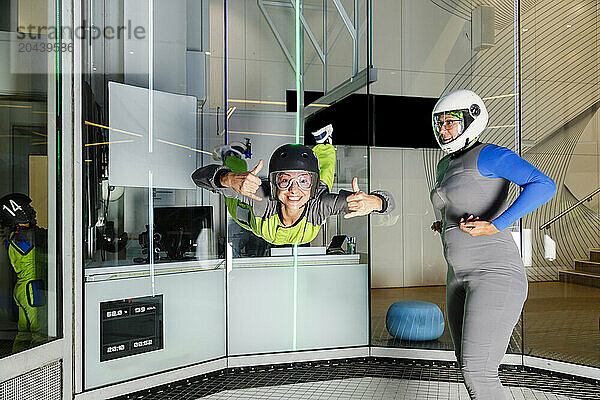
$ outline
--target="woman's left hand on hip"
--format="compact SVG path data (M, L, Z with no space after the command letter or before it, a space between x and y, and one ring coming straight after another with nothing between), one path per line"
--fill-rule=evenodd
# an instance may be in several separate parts
M474 218L472 214L467 220L461 217L460 224L460 229L472 236L492 235L497 233L500 231L489 221L480 221L478 216Z

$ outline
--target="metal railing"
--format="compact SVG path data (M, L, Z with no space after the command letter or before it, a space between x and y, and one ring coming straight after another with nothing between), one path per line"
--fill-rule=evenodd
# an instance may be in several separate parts
M599 187L587 195L581 200L576 203L546 222L539 227L540 230L546 229L552 224L582 204L587 201L591 201L592 197L600 192L600 187Z

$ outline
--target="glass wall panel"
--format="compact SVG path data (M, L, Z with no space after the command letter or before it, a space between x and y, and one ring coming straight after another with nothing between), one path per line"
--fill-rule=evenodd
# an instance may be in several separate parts
M446 265L438 235L430 231L429 226L436 218L426 195L435 184L436 166L442 155L435 145L404 146L400 137L391 145L377 145L382 134L378 127L386 120L378 101L394 101L413 119L402 126L417 127L417 136L431 131L428 118L419 119L412 104L431 99L430 108L441 95L454 89L465 88L473 90L483 98L490 115L488 126L480 140L512 149L555 181L558 191L551 201L508 228L520 249L529 287L523 314L511 336L507 351L597 367L598 354L592 342L598 323L598 272L596 250L600 233L597 222L599 215L597 190L600 183L597 134L598 58L596 52L597 2L580 3L576 8L569 2L519 2L505 6L495 5L483 10L476 2L378 2L373 5L373 66L378 69L377 78L369 87L374 103L372 117L375 147L370 150L372 186L392 186L399 207L393 216L372 218L371 344L383 346L454 349L449 335L445 293ZM393 302L416 300L435 303L444 313L445 328L441 336L432 342L395 339L386 326L386 315ZM512 202L522 190L511 184L507 201ZM421 151L410 147L425 147ZM494 35L486 38L485 31Z
M527 270L530 283L529 295L524 312L524 354L600 368L600 349L597 345L600 304L600 272L596 250L600 241L598 189L600 182L598 135L598 109L599 89L597 37L598 17L597 1L579 2L575 8L572 3L564 1L541 1L521 9L522 102L523 156L552 178L557 186L557 192L551 201L523 219L523 228L531 230L532 264Z
M440 96L457 89L470 89L482 96L490 116L488 127L479 139L483 142L500 145L519 152L517 92L518 85L514 12L513 6L479 7L479 3L469 1L431 2L406 0L401 2L387 1L373 3L373 65L377 70L377 80L372 82L369 88L374 104L372 118L375 147L371 149L371 174L374 186L391 187L397 202L396 211L390 216L372 218L371 323L371 344L378 346L403 347L454 350L448 324L445 287L448 269L440 236L430 228L441 217L435 213L429 198L430 191L436 186L436 171L438 163L444 155L434 139L431 124L431 112ZM404 333L394 327L393 308L410 306L409 300L429 303L421 306L433 311L439 323L429 334L411 334L409 330L432 328L410 325ZM510 352L521 352L521 326L519 322L513 333L509 347ZM516 224L509 228L519 242L519 228ZM514 201L517 191L513 184L507 200Z
M57 24L56 2L40 1L4 1L0 5L0 239L2 243L0 261L0 358L49 342L62 336L60 293L62 272L57 251L60 246L60 187L60 137L56 122L61 103L56 89L61 86L56 64L63 52L73 50L61 47L60 28Z
M328 23L331 15L351 11L348 22L354 27L354 5L319 1L272 2L248 0L241 2L227 2L227 138L220 162L229 167L232 173L251 170L258 179L251 189L261 200L239 195L244 191L232 183L233 175L223 175L222 181L230 191L223 191L228 207L228 240L232 245L233 267L228 276L228 346L230 356L302 350L363 346L368 345L367 267L368 238L365 217L343 220L347 211L345 198L351 193L336 195L343 189L352 192L352 176L358 176L361 189L368 193L366 140L367 131L361 132L365 146L357 147L337 145L336 137L344 138L345 132L333 121L313 117L314 127L305 129L305 118L356 92L356 86L332 100L323 100L329 81L325 64L328 42L333 28ZM333 144L316 144L312 132L329 125L333 127ZM360 112L365 121L367 115L365 91L363 84ZM366 11L364 4L357 22L365 27ZM363 31L362 48L355 58L366 56L366 42ZM352 76L351 69L340 74L339 83ZM348 36L345 24L336 27L336 36L342 28ZM347 236L351 236L353 245L347 246ZM308 146L295 154L301 143ZM349 47L350 61L354 55ZM293 145L282 150L282 145Z
M373 147L371 151L371 174L374 187L383 187L390 188L396 201L396 211L388 216L376 216L372 218L371 232L372 236L371 311L371 343L375 346L408 347L449 350L453 348L449 330L444 329L442 336L432 341L410 341L393 337L388 330L394 327L386 319L389 307L396 302L423 301L437 305L441 310L445 310L445 297L446 265L439 236L431 231L430 227L434 219L434 213L429 201L430 181L427 170L423 166L434 164L440 157L440 150L430 149L425 150L419 149Z
M212 80L223 76L224 60L223 26L224 14L223 3L206 1L127 1L85 2L85 21L90 33L84 45L83 176L85 280L84 289L84 386L88 389L225 356L225 274L224 265L226 229L223 202L219 197L196 187L194 171L212 161L213 148L224 143L225 106L222 84L213 85Z
M377 81L371 83L369 89L375 101L386 101L392 107L381 110L375 106L372 117L376 138L384 135L392 137L385 146L377 146L371 149L371 174L374 186L386 186L391 188L396 199L396 210L389 216L378 216L372 219L371 313L371 344L377 346L428 348L447 350L454 349L446 322L442 334L434 340L415 341L407 339L411 336L394 331L393 322L387 320L387 312L393 304L403 305L410 301L421 301L433 304L446 316L445 285L447 268L439 235L429 228L437 218L429 199L429 193L435 184L435 168L443 154L434 140L431 125L431 111L437 99L443 94L453 89L470 87L475 53L472 49L470 2L464 2L464 8L455 3L407 1L398 2L387 1L373 4L373 56L373 65L377 70ZM432 138L420 140L420 145L414 146L410 136ZM388 132L376 128L393 126L395 120L399 127ZM400 121L393 115L401 115Z
M489 116L489 121L479 140L484 143L489 143L507 148L519 155L523 154L522 133L524 128L521 121L522 109L519 102L520 68L518 54L519 45L518 22L514 16L530 5L514 3L507 5L481 6L475 2L471 2L471 44L472 58L465 68L470 68L470 76L466 76L465 71L453 80L449 89L468 88L480 95L486 105ZM503 251L497 252L492 256L493 262L503 260L499 264L497 277L507 273L511 277L504 279L514 292L513 301L504 303L505 314L494 317L513 323L512 318L515 318L516 324L509 338L506 353L522 354L522 312L520 317L515 316L519 311L519 300L525 296L520 267L517 268L518 272L513 272L508 265L515 265L499 256ZM529 241L530 231L522 229L519 219L504 229L509 231L521 253L522 262L526 268L531 265ZM523 189L514 183L510 183L502 211L513 203ZM496 302L502 301L497 299L501 294L494 295L490 294L488 298ZM489 314L497 311L493 306L488 306ZM516 175L510 175L513 182Z

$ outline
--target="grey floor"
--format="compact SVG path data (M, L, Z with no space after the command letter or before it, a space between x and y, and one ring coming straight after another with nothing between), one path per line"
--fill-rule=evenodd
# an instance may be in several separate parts
M422 400L470 400L464 385L465 384L452 382L439 382L369 377L353 378L256 388L229 390L210 395L202 398L203 400L262 399L287 399L291 400L302 399L341 399ZM505 387L507 400L567 400L573 398L532 389L517 387Z
M234 399L350 399L457 400L469 400L460 371L455 363L379 358L351 359L233 368L122 396L117 400L190 400L209 399L213 400ZM567 376L514 366L500 367L499 375L506 391L506 400L531 400L600 399L600 381L580 380Z

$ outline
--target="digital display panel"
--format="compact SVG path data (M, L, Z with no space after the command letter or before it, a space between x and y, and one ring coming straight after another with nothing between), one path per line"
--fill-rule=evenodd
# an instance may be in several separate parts
M163 320L162 309L163 299L161 295L104 302L100 303L100 361L106 361L132 355L163 349Z

